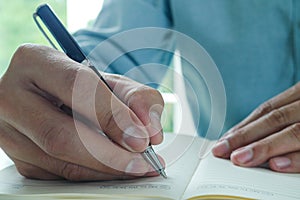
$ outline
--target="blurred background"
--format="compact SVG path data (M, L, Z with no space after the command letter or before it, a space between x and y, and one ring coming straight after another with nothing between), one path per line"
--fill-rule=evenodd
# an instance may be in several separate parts
M12 1L0 0L0 39L0 76L4 73L9 63L9 61L13 53L20 44L25 43L35 43L49 45L38 29L33 20L32 15L33 13L40 4L47 3L50 5L61 20L68 28L72 32L80 28L87 27L97 15L100 10L101 10L103 1L101 0L89 0L87 1L77 0L22 0Z
M86 27L92 23L93 19L95 19L98 13L102 9L103 0L88 0L86 1L80 0L13 0L9 1L5 0L0 0L0 73L0 77L4 74L9 64L11 57L20 44L27 43L34 43L46 45L49 45L47 41L38 29L33 20L32 15L36 9L40 4L47 3L50 5L61 20L68 28L72 32L80 28ZM0 170L13 163L11 161L0 148Z
M9 64L11 57L20 44L27 43L34 43L46 45L50 46L47 41L38 29L33 20L32 15L36 9L40 4L47 3L49 4L66 27L72 33L79 29L91 26L93 22L102 8L103 0L9 0L0 0L0 77L4 74ZM190 116L190 112L186 102L182 102L178 103L178 96L185 96L182 82L178 81L174 82L172 69L166 76L163 82L164 87L159 88L163 95L165 102L165 109L162 120L164 132L177 132L194 133L194 127ZM0 148L0 169L1 169L12 163L11 162ZM171 68L180 72L180 59L178 58L173 60ZM182 116L182 112L184 112L184 119Z

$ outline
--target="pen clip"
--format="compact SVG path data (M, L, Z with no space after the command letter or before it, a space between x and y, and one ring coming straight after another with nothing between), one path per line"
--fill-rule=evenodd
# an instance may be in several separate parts
M40 18L43 23L47 28L62 49L67 55L69 57L73 60L80 63L86 59L86 57L80 47L72 36L66 29L49 5L45 4L38 7L34 15L35 22L37 19L36 15ZM41 28L41 24L38 23L40 26ZM49 41L49 37L47 35L48 39ZM44 33L46 32L43 29ZM54 44L53 42L50 43Z
M97 75L105 84L108 88L112 91L112 90L108 84L94 65L91 64L87 57L86 57L77 43L74 39L66 29L51 9L47 4L45 4L38 7L37 11L33 14L33 18L38 27L43 34L49 42L53 47L54 48L58 50L57 46L54 43L47 34L38 20L38 18L43 22L62 49L71 59L83 64L84 64L93 70Z
M39 17L36 12L35 14L34 12L33 17L33 18L37 26L42 33L54 49L58 50L58 49L54 43L55 42L52 42L50 38L46 32L43 28L39 21L38 22L38 17Z

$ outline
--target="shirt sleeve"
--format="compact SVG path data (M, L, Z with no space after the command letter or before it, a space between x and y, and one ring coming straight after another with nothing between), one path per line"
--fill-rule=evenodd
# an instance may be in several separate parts
M173 54L174 44L172 35L172 31L160 31L163 30L168 30L172 28L172 17L168 0L106 0L101 11L96 20L92 28L79 30L73 35L83 50L93 62L99 70L113 73L122 74L148 85L155 86L155 84L160 82L164 75L165 70L169 64ZM150 32L146 29L144 33L142 28L149 28L158 28L158 31ZM139 41L145 42L135 46ZM112 57L112 55L117 55L117 57Z

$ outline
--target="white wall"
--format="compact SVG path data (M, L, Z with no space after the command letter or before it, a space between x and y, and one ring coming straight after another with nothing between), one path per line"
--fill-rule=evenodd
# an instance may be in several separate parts
M103 0L67 0L67 25L69 32L73 32L81 28L85 28L90 19L95 19L102 8Z

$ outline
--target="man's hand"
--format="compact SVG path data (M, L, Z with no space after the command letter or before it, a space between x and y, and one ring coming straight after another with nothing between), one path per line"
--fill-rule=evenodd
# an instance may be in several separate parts
M86 67L69 59L66 55L53 49L41 46L28 44L20 47L14 55L7 71L0 81L0 146L14 162L20 173L27 177L41 179L55 179L64 178L70 180L103 180L132 178L138 176L150 176L157 175L142 157L140 153L146 148L149 143L158 144L162 141L160 118L163 107L163 101L160 94L155 90L121 76L104 74L105 78L116 94L112 93L93 71ZM72 117L64 112L59 108L63 104L71 108L79 117ZM98 129L102 131L109 137L99 134Z
M259 107L244 120L240 123L228 131L225 135L216 145L213 150L213 154L218 157L229 158L229 157L234 164L247 167L257 166L267 162L272 170L282 172L300 172L300 83L299 83L282 93L266 102Z

